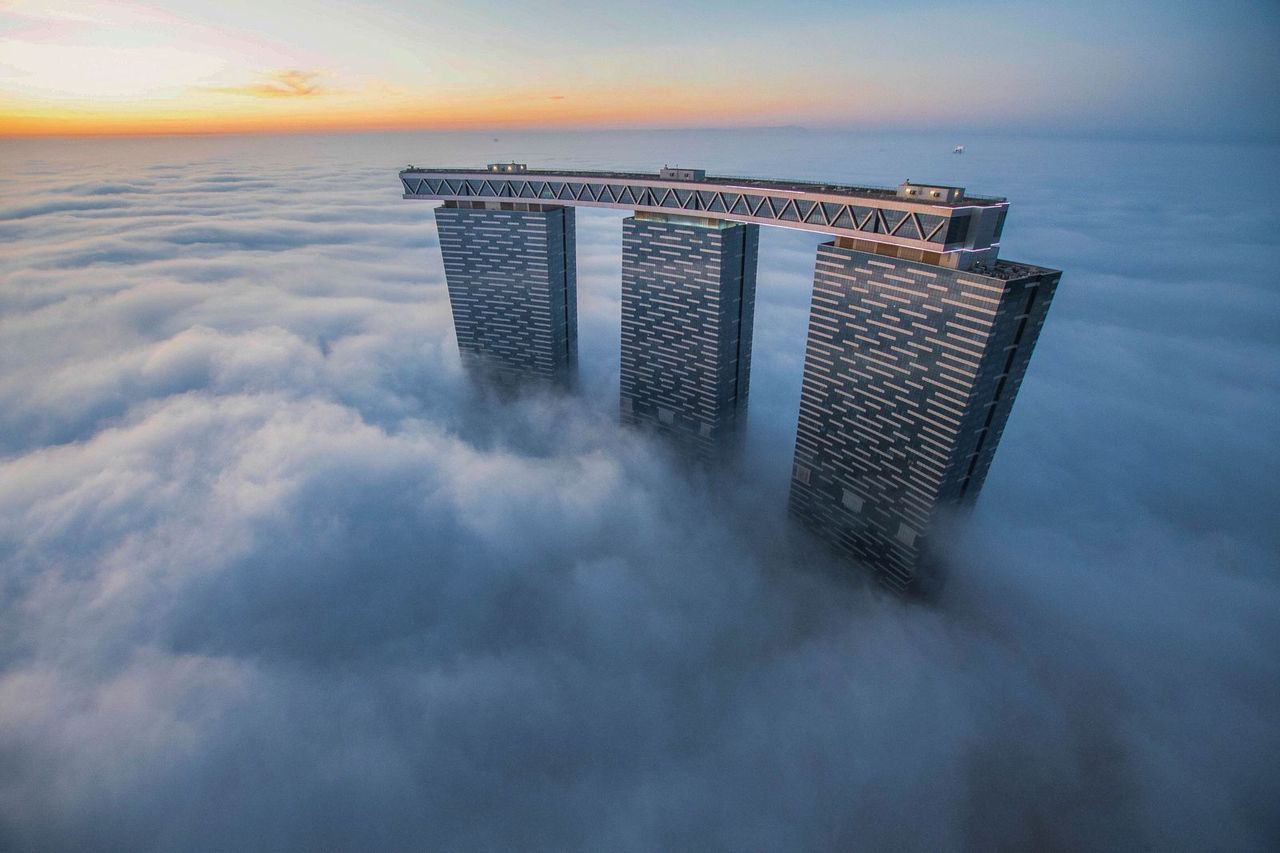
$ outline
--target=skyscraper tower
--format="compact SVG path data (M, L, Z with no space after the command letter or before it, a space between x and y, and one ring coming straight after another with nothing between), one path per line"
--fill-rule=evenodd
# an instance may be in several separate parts
M535 378L567 388L574 382L577 364L576 270L573 208L535 203L447 201L435 213L448 290L461 357L468 368L509 384Z
M946 508L971 504L980 491L1061 274L1056 271L996 259L964 271L892 256L876 245L842 237L818 247L790 497L791 512L837 548L872 568L882 582L896 589L908 589L933 567L928 535Z
M724 220L641 212L624 220L623 230L620 406L623 423L645 426L672 437L695 456L707 461L728 458L737 448L744 434L749 383L758 233L758 226Z

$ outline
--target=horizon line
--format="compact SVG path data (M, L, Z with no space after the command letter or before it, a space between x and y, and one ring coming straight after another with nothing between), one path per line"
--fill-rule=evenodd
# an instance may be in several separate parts
M931 133L959 135L1030 137L1050 136L1067 139L1109 139L1117 141L1155 141L1221 143L1280 144L1280 133L1213 133L1180 131L1164 128L1129 129L1079 128L1070 131L1042 126L1003 127L976 125L951 127L934 125L879 123L824 125L780 124L657 125L615 125L515 126L511 125L464 127L341 126L321 127L236 128L101 130L79 130L16 132L0 130L0 142L51 139L127 139L262 136L303 136L415 134L458 134L499 135L505 133L532 134L572 133L727 133L749 131L814 133Z

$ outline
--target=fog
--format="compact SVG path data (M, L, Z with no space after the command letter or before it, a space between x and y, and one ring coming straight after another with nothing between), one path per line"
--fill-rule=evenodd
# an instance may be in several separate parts
M19 850L386 849L708 850L1038 848L1273 849L1280 841L1280 530L1276 494L1280 413L1280 191L1274 146L746 132L355 136L3 142L0 213L0 846ZM579 211L581 393L494 400L460 373L430 205L398 198L397 167L502 160L572 167L652 168L674 161L723 172L871 182L940 181L1012 199L1002 256L1064 269L1063 280L977 509L948 541L951 579L936 602L908 602L883 593L786 524L785 505L816 236L776 230L763 234L747 452L739 475L708 476L617 424L620 213Z

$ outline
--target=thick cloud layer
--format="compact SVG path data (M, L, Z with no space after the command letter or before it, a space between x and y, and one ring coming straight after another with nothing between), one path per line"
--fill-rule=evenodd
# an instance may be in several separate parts
M1275 498L1280 372L1277 204L1243 206L1227 187L1251 173L1273 183L1274 149L985 140L956 160L943 140L773 134L484 136L8 144L0 219L0 561L0 846L22 849L755 849L1127 847L1265 849L1279 843L1280 537ZM643 167L679 158L721 170L893 181L905 167L1014 198L1004 254L1068 270L978 511L955 536L953 580L936 604L907 604L876 592L787 527L783 513L814 240L803 233L764 236L749 452L743 477L710 480L616 425L618 216L579 214L583 391L578 399L490 400L460 376L429 208L396 197L396 161L477 162L479 146L532 162Z

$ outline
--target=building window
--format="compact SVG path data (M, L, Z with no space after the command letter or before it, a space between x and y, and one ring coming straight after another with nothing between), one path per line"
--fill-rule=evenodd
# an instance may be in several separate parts
M855 512L861 512L864 505L864 500L855 493L846 488L843 489L842 502L845 507Z
M914 547L918 535L916 531L904 522L901 522L899 528L896 538L904 545L908 547Z

